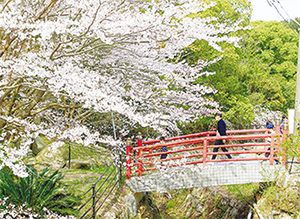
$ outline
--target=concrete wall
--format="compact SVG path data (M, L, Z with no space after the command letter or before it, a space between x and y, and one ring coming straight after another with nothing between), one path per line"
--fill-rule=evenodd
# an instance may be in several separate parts
M245 165L237 163L239 164L223 164L207 165L206 167L200 166L194 166L192 169L191 166L185 167L178 167L166 169L163 169L141 177L133 177L125 182L131 189L133 193L141 192L154 191L164 192L169 190L178 189L199 187L203 187L225 185L240 184L262 182L269 181L273 181L281 168L284 168L280 165L274 165L274 166L258 164L249 164Z

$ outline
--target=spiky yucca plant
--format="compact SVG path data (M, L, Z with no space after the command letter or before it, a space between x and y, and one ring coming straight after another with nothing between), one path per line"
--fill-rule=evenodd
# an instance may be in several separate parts
M71 194L67 194L64 186L61 182L63 175L57 170L51 173L50 169L45 169L39 174L36 169L29 167L28 172L29 176L25 178L16 177L8 170L4 169L0 171L0 198L8 197L7 203L11 203L15 205L20 206L25 203L32 208L34 212L38 213L42 212L44 207L55 212L59 213L63 215L75 215L78 213L74 208L80 204L80 199Z

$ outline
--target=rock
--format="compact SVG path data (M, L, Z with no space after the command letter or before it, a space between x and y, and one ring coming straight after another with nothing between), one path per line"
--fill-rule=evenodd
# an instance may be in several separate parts
M35 158L36 157L33 157L29 158L25 158L24 161L25 164L28 165L32 166L37 164L37 162Z
M33 157L34 159L33 154L31 149L28 149L28 153L26 155L23 159L24 164L25 163L29 162L32 163L33 158L32 160ZM28 164L28 165L32 165L33 164Z
M202 212L203 208L204 207L200 204L198 204L196 210L198 212Z
M104 218L109 219L116 219L117 218L115 212L107 212L104 216Z
M68 158L69 157L68 152L69 152L67 147L58 147L56 151L52 150L52 149L51 145L48 145L38 153L39 154L35 157L36 163L33 167L35 168L42 167L47 167L55 169L62 168L66 165L66 161Z
M47 146L47 143L44 141L43 140L40 136L38 136L34 139L34 143L31 146L32 151L34 155L36 155L43 149Z
M32 150L36 151L32 153L36 154L40 149L40 151L35 157L29 156L23 159L24 163L38 169L50 168L57 169L62 168L69 165L69 147L64 145L65 146L59 147L55 152L52 146L52 144L48 145L43 141L41 137L37 137L34 144L32 144ZM73 159L71 162L71 169L90 169L97 165L106 166L110 164L112 160L111 154L104 148L97 148L97 153L95 156L94 154L84 159Z
M136 199L134 195L131 193L129 193L129 194L125 196L126 204L129 215L135 217L137 213L138 204Z
M285 213L279 213L281 214L277 216L277 219L295 219L295 217L287 214Z
M72 159L74 160L71 160L70 164L70 168L75 169L90 169L94 166L94 162L91 160L76 159ZM69 164L69 160L66 161L66 165L68 168Z
M229 214L230 216L234 216L236 219L238 214L238 209L236 208L232 208Z
M192 209L189 209L186 214L185 216L186 218L190 218L192 211Z
M30 158L34 157L33 156L33 153L31 149L28 149L27 157Z
M106 149L102 147L97 147L97 156L92 156L92 158L95 164L99 165L100 166L108 166L112 161L113 160L110 152Z
M293 187L297 187L300 182L300 176L296 174L289 174L289 173L285 171L282 171L279 173L278 180L276 183L277 186L283 186L284 188Z
M46 165L42 165L37 163L37 164L34 165L34 169L35 168L39 170L42 170L47 168L58 169L57 167Z
M288 219L297 218L295 217L300 211L300 202L298 197L299 191L299 185L300 177L296 174L289 174L287 170L282 170L277 177L275 185L271 185L270 187L266 188L264 192L258 201L254 205L255 210L254 219L266 218L279 219Z

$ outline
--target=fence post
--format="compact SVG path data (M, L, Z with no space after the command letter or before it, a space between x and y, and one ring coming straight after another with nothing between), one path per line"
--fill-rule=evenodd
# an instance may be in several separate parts
M203 144L203 167L205 167L207 158L207 151L208 153L207 147L208 143L207 139L204 139Z
M283 132L282 143L285 143L288 133L288 123L286 122L284 122L283 128ZM286 150L285 146L282 146L282 154L283 152L282 159L282 165L286 166Z
M138 152L138 165L139 177L143 176L142 175L142 159L141 161L142 155L142 149L139 149ZM140 132L138 134L137 147L142 147L142 136Z
M127 179L130 179L131 177L131 164L132 148L130 138L127 139L126 152L126 175Z
M93 190L92 188L93 196L92 202L93 206L93 219L97 218L96 217L96 213L95 208L96 208L95 203L96 205L95 200L96 197L95 192L95 185L93 185Z
M119 179L118 186L120 189L120 182L122 179L122 156L120 153L119 158Z
M71 145L69 141L69 162L68 167L70 170L71 158Z

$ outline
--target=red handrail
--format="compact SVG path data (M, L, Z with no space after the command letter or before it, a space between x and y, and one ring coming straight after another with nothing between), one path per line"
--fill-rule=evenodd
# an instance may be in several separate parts
M254 135L239 135L233 136L229 135L225 136L214 136L198 138L192 139L184 140L173 142L166 143L162 144L155 144L155 145L136 147L132 149L135 151L140 151L138 150L146 151L150 149L159 149L164 146L167 146L167 148L176 147L185 145L202 143L206 138L210 141L221 140L250 140L263 139L270 138L273 136L270 134L258 134Z
M139 167L133 172L138 172L139 178L144 171L148 171L161 168L160 166L152 167L155 162L175 161L184 158L195 158L199 157L199 160L191 161L175 164L171 164L164 167L171 167L183 165L188 165L202 163L204 167L206 163L213 162L227 162L263 160L269 160L271 165L273 165L274 161L279 159L278 154L280 150L279 146L281 137L283 141L287 133L285 129L283 135L277 132L277 134L268 134L269 129L249 129L247 130L231 130L227 131L228 136L213 136L216 132L206 132L174 137L165 139L166 143L160 145L159 140L146 141L143 143L140 137L138 141L137 147L131 148L132 151L137 151L137 156L132 157L131 153L126 153L131 156L129 160L127 156L127 178L131 178L131 167ZM209 160L207 156L214 155L239 154L264 154L269 153L269 157L238 158L228 159ZM221 147L230 148L234 148L241 147L245 148L255 146L264 147L264 150L254 150L252 149L247 151L241 150L214 153L209 151L209 149ZM214 142L216 140L237 141L244 140L262 140L265 139L264 143L250 143L242 144L242 143L222 145L209 145L210 142ZM174 156L163 159L157 159L153 161L152 157L157 157L164 154L173 154ZM156 150L160 150L164 145L168 148L168 152L161 152L159 151L152 153ZM174 149L180 146L190 146L187 148ZM185 155L179 154L185 152L191 152L191 154ZM285 155L282 158L282 164L285 165ZM132 158L136 163L130 163ZM271 142L267 142L270 137ZM277 126L275 130L279 130ZM265 133L263 134L256 134L258 133ZM276 137L277 142L274 141ZM275 145L278 148L274 148ZM146 165L149 166L147 169Z
M192 134L179 136L167 138L165 139L166 143L168 141L172 141L182 139L198 137L203 136L207 136L207 137L211 135L215 135L217 133L214 131L210 131L206 132ZM262 132L269 132L269 129L248 129L244 130L227 130L226 133L229 134L249 133ZM148 145L154 144L160 142L160 140L156 139L154 140L150 140L146 141L145 140L143 144L145 145L150 144Z
M146 154L141 157L145 158L153 156L159 156L165 154L171 154L175 153L186 152L196 150L204 149L204 146L198 146L200 147L196 147L184 149L173 151L166 152L162 152L150 154ZM226 145L226 148L241 147L245 147L262 146L268 146L271 144L267 143L255 143L251 144L242 144ZM215 148L220 147L220 145L208 146L208 145L205 147L210 148ZM135 156L134 159L138 159L138 156ZM203 143L205 141L204 139Z

